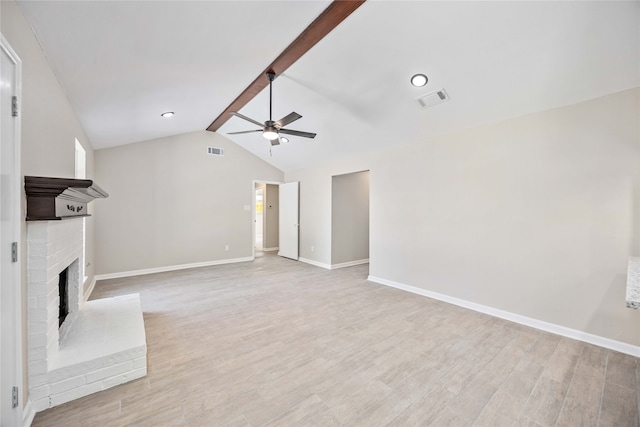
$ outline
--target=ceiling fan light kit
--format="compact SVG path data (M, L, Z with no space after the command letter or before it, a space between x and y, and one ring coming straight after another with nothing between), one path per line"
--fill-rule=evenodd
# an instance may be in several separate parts
M262 136L271 142L271 146L280 145L280 134L285 134L309 138L315 138L316 134L314 133L292 130L283 127L303 117L295 112L291 113L279 120L275 121L272 120L272 83L275 78L275 73L269 70L266 74L269 81L269 120L262 123L236 112L230 112L230 114L252 123L261 127L261 129L233 132L227 134L242 134L247 133L262 132ZM282 137L282 142L288 142L288 138Z
M264 129L263 133L263 137L269 140L273 140L278 138L278 129L274 126L271 124L267 124Z

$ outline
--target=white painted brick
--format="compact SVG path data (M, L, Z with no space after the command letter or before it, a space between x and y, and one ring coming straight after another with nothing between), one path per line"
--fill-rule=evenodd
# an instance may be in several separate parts
M147 362L146 357L143 357L133 360L133 368L135 369L142 368L142 367L146 368L147 364Z
M105 358L105 367L121 363L128 360L132 360L141 357L146 357L146 346L140 346L125 351L110 355Z
M32 407L36 413L44 410L50 407L50 399L51 398L48 397L40 399L37 400L31 399Z
M47 343L43 341L47 338L43 336L31 335L28 337L29 349L29 359L33 358L36 354L30 352L38 352L37 355L40 358L47 358ZM43 349L41 351L36 349Z
M103 383L105 389L112 387L143 377L147 374L146 367L145 367L129 371L129 372L105 379Z
M43 385L47 385L48 383L48 375L46 374L32 375L31 374L30 372L29 379L29 387L37 387Z
M44 307L45 308L54 301L59 301L59 291L57 286L48 286L48 288L46 296L46 303Z
M29 357L33 359L32 360L36 361L40 361L42 364L43 362L45 367L46 365L47 351L46 347L45 347L39 346L41 347L37 347L30 349L29 350Z
M57 330L55 335L50 336L50 340L47 344L47 357L50 358L59 351L59 344L57 338L58 335Z
M28 267L30 267L27 272L29 280L32 280L38 282L46 282L48 278L46 270L46 267L36 260L36 261Z
M28 335L39 335L41 336L46 334L48 330L48 324L45 322L31 322L28 326Z
M59 298L57 297L52 301L50 301L46 309L47 311L47 317L48 319L58 311L59 305ZM56 313L56 317L57 319L57 315Z
M123 384L133 379L129 377L128 373L124 373L126 374L122 374L111 377L104 380L103 383L104 389L107 389L118 385Z
M45 306L42 308L46 308L47 299L47 295L49 291L49 285L45 282L36 282L30 281L29 288L29 296L36 298L45 298ZM41 301L38 303L42 303Z
M84 375L73 377L68 379L53 383L50 386L50 390L52 395L62 393L70 390L76 388L78 388L86 384L86 379Z
M32 401L41 399L46 398L48 399L50 392L49 386L45 384L45 385L34 387L30 387L29 392L29 397Z
M147 368L146 366L143 368L139 368L134 370L130 372L130 376L129 380L131 380L141 378L147 375Z
M37 296L35 297L37 305L36 308L39 309L43 309L43 311L47 307L49 302L48 297L49 296Z
M133 369L133 363L130 361L121 364L115 365L92 372L86 375L87 383L92 383L98 381L129 371Z
M51 382L56 382L64 380L64 379L93 372L103 368L102 359L97 359L83 362L55 369L50 372L49 377Z
M46 360L39 360L34 362L30 361L29 361L28 365L29 373L35 375L46 374L47 372L47 365Z
M55 265L49 265L46 271L48 280L49 279L54 278L59 278L59 274L67 267L57 264Z
M28 235L30 241L39 239L46 240L48 227L46 222L29 222L27 227Z
M95 382L97 383L88 384L81 387L76 388L63 393L51 395L51 407L53 407L94 393L103 390L103 386L102 382Z
M41 258L46 258L48 251L48 245L44 242L33 242L28 245L28 251L29 255L32 259Z

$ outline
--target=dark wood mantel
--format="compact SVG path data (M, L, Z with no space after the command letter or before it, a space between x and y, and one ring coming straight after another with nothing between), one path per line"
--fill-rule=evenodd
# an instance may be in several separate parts
M49 220L58 220L67 218L88 216L87 211L87 204L97 198L107 198L108 194L91 180L25 176L25 187L27 203L26 221Z

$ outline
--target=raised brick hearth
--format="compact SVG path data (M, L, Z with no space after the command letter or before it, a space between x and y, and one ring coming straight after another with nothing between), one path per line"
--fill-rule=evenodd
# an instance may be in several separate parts
M146 341L139 294L84 302L80 266L84 264L82 218L28 222L28 348L29 396L36 412L146 375ZM68 315L60 327L58 322L59 306L59 274L68 267Z

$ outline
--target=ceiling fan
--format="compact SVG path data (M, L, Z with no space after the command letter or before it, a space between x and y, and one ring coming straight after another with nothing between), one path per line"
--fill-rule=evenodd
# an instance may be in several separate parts
M314 138L316 133L305 132L283 128L287 125L303 117L295 112L291 113L279 120L275 121L272 120L272 83L275 77L275 73L269 70L266 74L269 81L269 120L262 123L236 112L229 112L231 114L261 127L261 129L233 132L227 134L242 134L247 133L262 132L263 137L269 140L272 146L280 145L280 134L284 134L309 138Z

